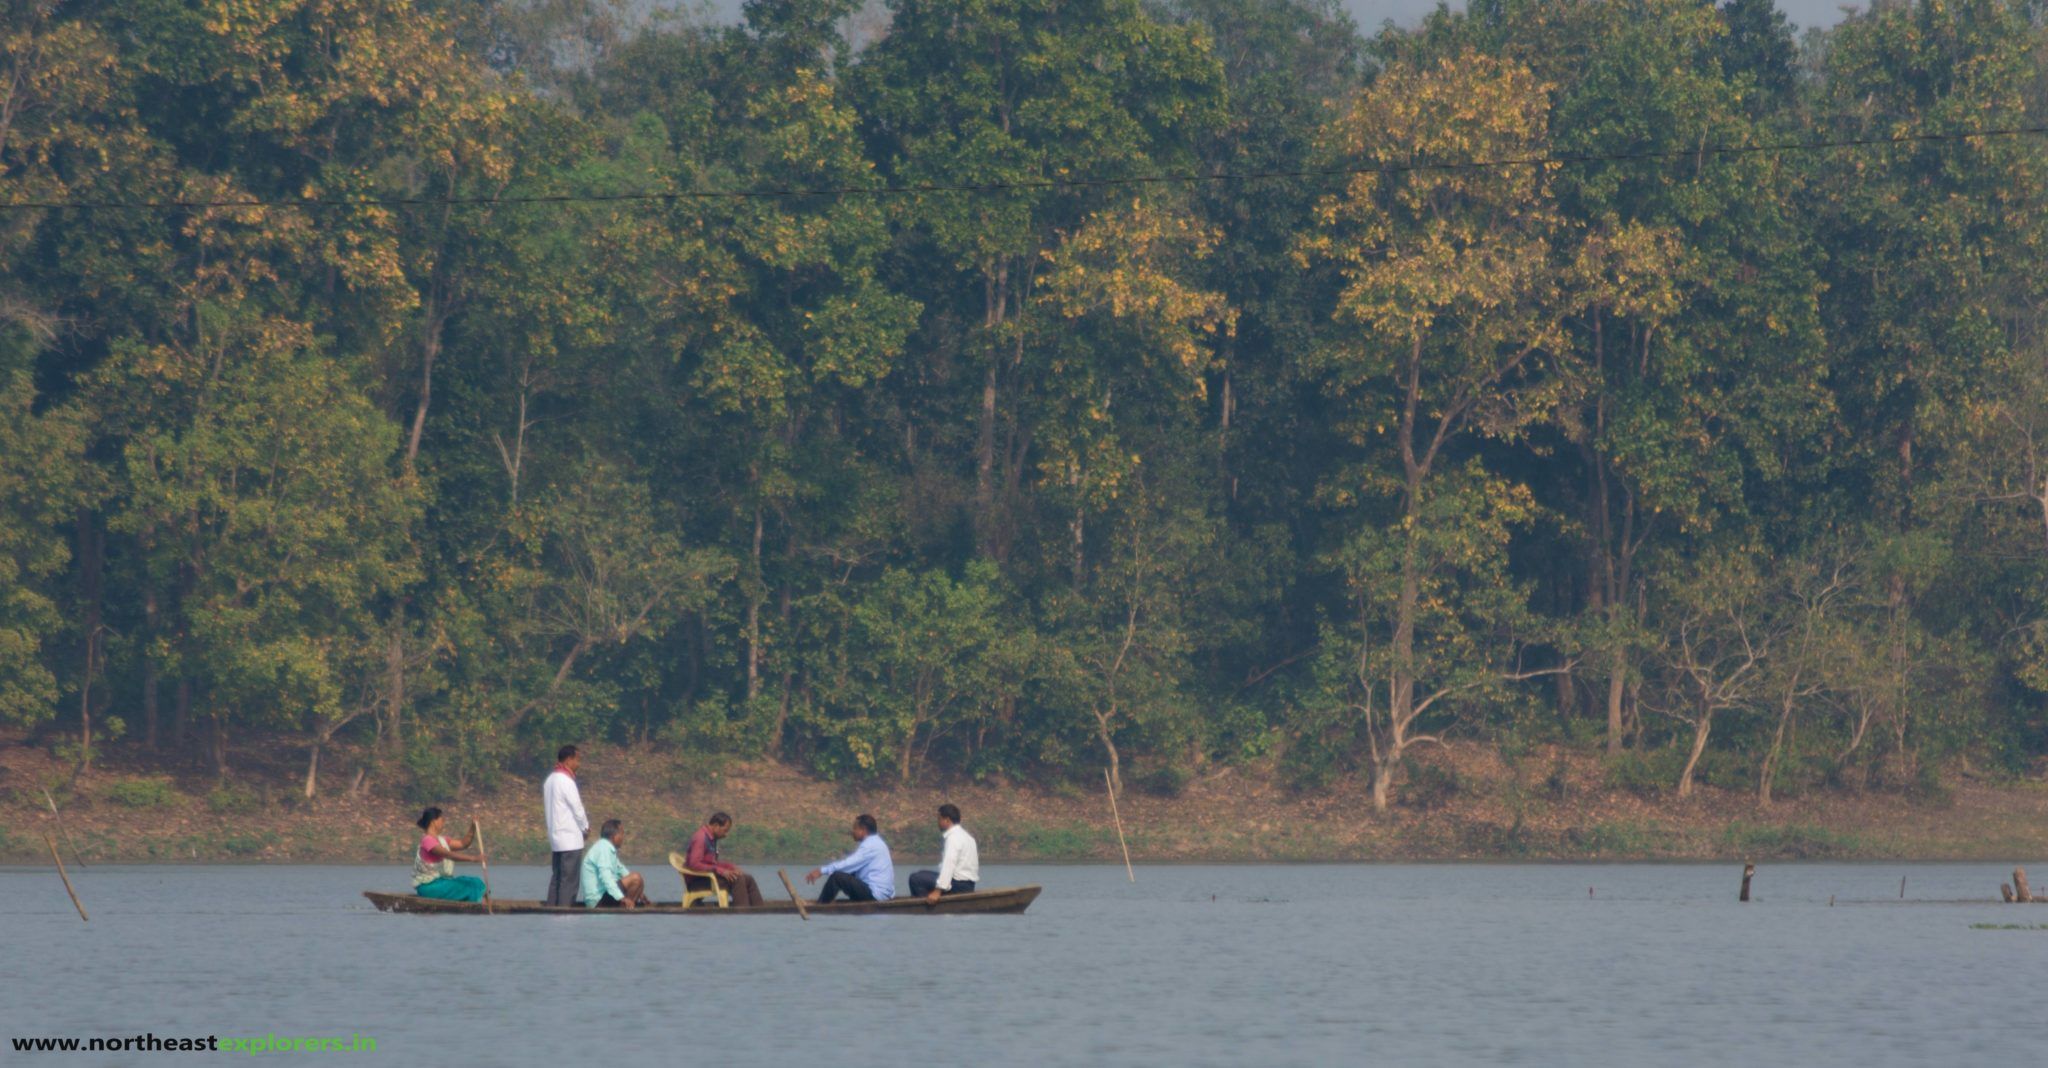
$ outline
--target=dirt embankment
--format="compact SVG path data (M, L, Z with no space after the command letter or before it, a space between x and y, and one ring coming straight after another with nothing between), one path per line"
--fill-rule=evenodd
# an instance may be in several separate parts
M1761 806L1752 794L1704 787L1687 799L1610 788L1604 763L1595 755L1538 750L1509 765L1493 750L1468 743L1430 754L1430 767L1390 812L1375 813L1364 783L1347 779L1317 790L1297 790L1261 768L1214 768L1169 798L1131 789L1120 802L1133 857L1142 861L1550 859L1891 858L2013 861L2048 856L2048 783L1961 779L1937 799L1823 790ZM804 861L843 849L845 824L855 812L873 812L906 862L920 862L936 841L931 812L943 800L959 804L991 860L1112 860L1119 852L1102 788L965 783L882 787L824 782L775 763L707 764L650 751L591 747L581 779L592 820L622 817L635 832L627 851L638 863L659 863L713 808L730 811L739 824L726 849L735 860ZM317 801L305 802L294 769L253 764L223 785L204 774L146 774L112 754L76 781L43 749L0 738L0 859L21 862L43 855L42 833L58 829L41 793L51 788L76 847L90 861L180 861L405 862L417 805L374 789L351 795L344 782L328 781ZM481 819L494 856L508 861L544 858L536 776L503 778L490 791L439 800L458 824Z

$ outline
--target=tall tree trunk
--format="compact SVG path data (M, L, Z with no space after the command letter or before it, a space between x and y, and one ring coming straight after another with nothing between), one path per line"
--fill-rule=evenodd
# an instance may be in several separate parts
M781 737L788 719L794 692L795 658L784 656L784 669L780 675L779 697L776 718L770 736L768 755L779 754ZM779 633L786 636L793 634L793 582L787 577L795 574L795 535L792 529L785 541L784 554L785 580L780 587L778 611Z
M1865 740L1869 727L1882 711L1882 696L1863 696L1856 701L1856 717L1851 728L1851 736L1846 746L1836 757L1837 770L1846 769L1850 758L1855 755ZM1858 778L1860 787L1868 787L1868 762L1865 762Z
M1761 805L1767 807L1773 803L1772 792L1775 778L1796 705L1795 697L1788 686L1788 692L1782 696L1780 715L1772 741L1761 767L1759 778L1758 798ZM1792 685L1796 687L1797 677L1795 673Z
M983 556L993 555L994 525L994 493L996 420L998 397L998 371L995 354L991 350L985 370L980 404L976 462L976 493L977 525L981 530Z
M1910 612L1910 597L1903 576L1894 575L1891 580L1889 593L1891 620L1888 655L1889 665L1888 691L1891 721L1902 772L1908 775L1912 773L1911 757L1906 744L1907 727L1910 716L1908 681L1910 666L1907 634Z
M1404 478L1403 515L1403 543L1399 594L1396 601L1393 633L1390 643L1388 727L1384 741L1374 740L1374 811L1382 813L1388 811L1390 774L1402 759L1407 728L1414 715L1415 679L1413 657L1415 632L1420 596L1420 531L1421 495L1433 451L1419 455L1414 445L1420 411L1420 381L1423 357L1421 338L1412 341L1404 370L1406 384L1398 430L1398 443Z
M229 772L227 752L227 734L225 730L224 716L217 711L211 714L211 732L210 753L217 780L225 780Z
M793 680L786 674L784 692L778 706L776 718L768 735L762 755L769 759L778 759L781 753L783 739L793 698Z
M1081 590L1085 580L1085 516L1080 488L1081 474L1079 462L1074 461L1070 470L1069 485L1075 497L1070 524L1071 554L1071 582L1076 591Z
M1621 752L1626 727L1624 714L1627 674L1627 655L1618 647L1613 654L1608 681L1607 704L1607 752L1611 755Z
M1907 725L1911 714L1908 682L1911 666L1908 645L1908 628L1912 611L1911 596L1904 575L1894 574L1890 579L1888 593L1890 616L1889 679L1890 713L1901 770L1906 777L1913 774L1913 758L1907 746ZM1908 418L1900 439L1898 456L1902 489L1898 523L1901 533L1910 530L1913 522L1911 489L1915 476L1914 454L1917 427ZM1907 363L1907 373L1910 379L1914 371L1910 358Z
M178 740L178 744L188 752L191 741L191 720L192 684L189 678L180 678L174 690L172 713L172 732Z
M104 538L95 515L89 509L80 509L77 514L77 535L80 566L84 637L83 664L79 693L81 747L77 774L90 772L93 751L92 686L100 664L98 655L103 627L102 604L102 577L104 553Z
M706 653L706 638L704 617L702 613L692 612L687 618L687 634L685 643L686 657L686 678L680 706L686 708L693 706L702 682L704 660Z
M1604 447L1606 403L1606 380L1604 315L1596 311L1592 317L1593 337L1593 376L1596 383L1589 439L1582 448L1590 483L1587 530L1591 551L1590 582L1597 609L1612 623L1619 608L1618 599L1624 595L1615 588L1616 570L1611 552L1611 492ZM1626 680L1626 654L1617 646L1611 653L1608 678L1606 750L1612 756L1622 750L1624 725L1623 702Z
M751 549L752 574L747 593L746 621L747 645L745 672L746 687L744 695L750 708L759 693L759 671L761 663L761 650L760 611L763 599L762 552L763 528L763 513L761 505L757 502L754 509Z
M906 786L910 785L915 744L921 721L921 717L914 719L907 732L899 757L899 784Z
M425 337L422 344L421 373L417 402L411 423L405 454L405 463L409 469L414 466L422 443L424 428L430 408L434 369L441 349L443 317L431 296L425 314Z
M386 642L386 687L385 702L388 719L387 743L393 753L403 753L404 747L402 723L406 692L402 610Z
M990 557L1000 563L1007 563L1017 538L1016 517L1021 509L1019 499L1026 481L1025 472L1033 439L1031 428L1012 418L1002 444L999 469L995 487L996 510L993 519L993 534ZM1024 356L1024 335L1021 329L1012 330L1013 340L1010 367L1013 372L1022 367Z
M91 769L93 747L92 714L91 704L92 696L91 684L96 669L97 631L89 632L86 644L84 672L80 687L80 747L79 760L74 776L88 773Z
M1226 499L1234 503L1237 498L1237 481L1233 474L1230 461L1230 433L1235 414L1236 400L1232 369L1236 354L1234 343L1227 341L1222 355L1224 368L1219 393L1218 465L1220 485Z
M1392 759L1387 757L1379 757L1372 762L1372 771L1371 794L1375 811L1382 813L1387 812L1390 804L1390 784L1394 764Z
M999 359L994 332L1004 323L1008 302L1008 260L1001 259L984 267L984 329L987 334L986 359L978 419L976 454L976 510L975 523L981 556L995 557L998 522L995 515L995 476L996 428L998 408Z
M1391 680L1389 699L1387 737L1379 744L1373 779L1373 799L1375 811L1383 813L1388 810L1390 776L1401 761L1405 747L1406 729L1413 717L1416 681L1413 662L1414 638L1420 591L1420 559L1416 525L1419 521L1420 472L1410 471L1406 531L1401 564L1401 587L1395 607L1395 623L1389 648Z
M152 648L157 635L160 614L159 597L155 584L148 583L144 591L144 639L141 645L142 688L141 701L145 732L144 739L146 748L153 753L159 749L159 703L160 669Z
M1679 797L1689 797L1692 792L1695 771L1707 745L1711 729L1713 712L1711 706L1703 701L1699 710L1688 758L1681 772L1676 791Z
M1113 792L1119 796L1123 794L1123 784L1121 778L1120 753L1113 739L1111 727L1114 717L1114 711L1106 712L1100 709L1093 709L1098 725L1098 737L1105 750Z
M303 785L303 798L309 801L315 799L317 791L317 778L321 754L327 738L324 733L318 733L314 738L310 747L310 753Z
M1592 374L1595 385L1587 439L1580 447L1588 478L1585 526L1589 550L1589 610L1605 616L1612 646L1607 655L1606 750L1611 756L1622 752L1628 733L1628 675L1631 655L1621 635L1623 624L1631 623L1629 593L1633 580L1632 567L1637 545L1635 494L1624 478L1616 474L1606 449L1609 366L1605 360L1605 312L1596 311L1592 318ZM1636 374L1647 373L1647 336L1642 338ZM1626 372L1626 359L1617 363Z

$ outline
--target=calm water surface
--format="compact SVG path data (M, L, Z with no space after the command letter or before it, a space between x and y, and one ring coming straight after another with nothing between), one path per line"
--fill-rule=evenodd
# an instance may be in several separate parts
M1897 902L1902 874L1909 899L1985 899L2007 875L2000 865L1764 865L1750 906L1735 903L1738 865L1413 865L1140 867L1133 885L1120 867L988 865L985 886L1043 883L1046 892L1024 917L760 917L713 919L391 916L370 910L360 890L404 888L403 868L190 866L96 867L73 874L93 921L80 925L50 869L0 869L0 1040L26 1035L215 1034L375 1035L380 1059L447 1064L670 1065L708 1049L739 1065L1496 1063L1581 1065L2042 1063L2048 1056L2048 930L1972 930L1972 923L2048 923L2048 908ZM12 1054L6 1063L122 1064L223 1059L223 1055ZM505 897L539 895L544 870L495 865L491 881ZM674 893L672 872L646 865L660 897ZM263 1064L338 1060L324 1054L258 1057Z

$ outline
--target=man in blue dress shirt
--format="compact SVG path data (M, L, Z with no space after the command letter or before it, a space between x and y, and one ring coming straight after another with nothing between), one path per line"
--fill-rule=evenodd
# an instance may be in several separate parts
M807 883L815 883L821 878L827 879L816 901L820 904L832 903L840 895L857 902L891 900L895 895L893 862L886 842L879 836L877 823L871 815L863 813L855 818L850 833L856 844L852 852L840 859L812 870L805 877Z

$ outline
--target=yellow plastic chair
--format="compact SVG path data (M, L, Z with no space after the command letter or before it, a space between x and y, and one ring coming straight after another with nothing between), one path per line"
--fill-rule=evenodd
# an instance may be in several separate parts
M668 861L683 879L682 907L687 908L699 901L715 899L719 908L729 908L729 895L722 882L711 873L694 870L688 867L686 857L679 852L670 852ZM687 880L691 877L707 878L712 888L707 890L690 890Z

